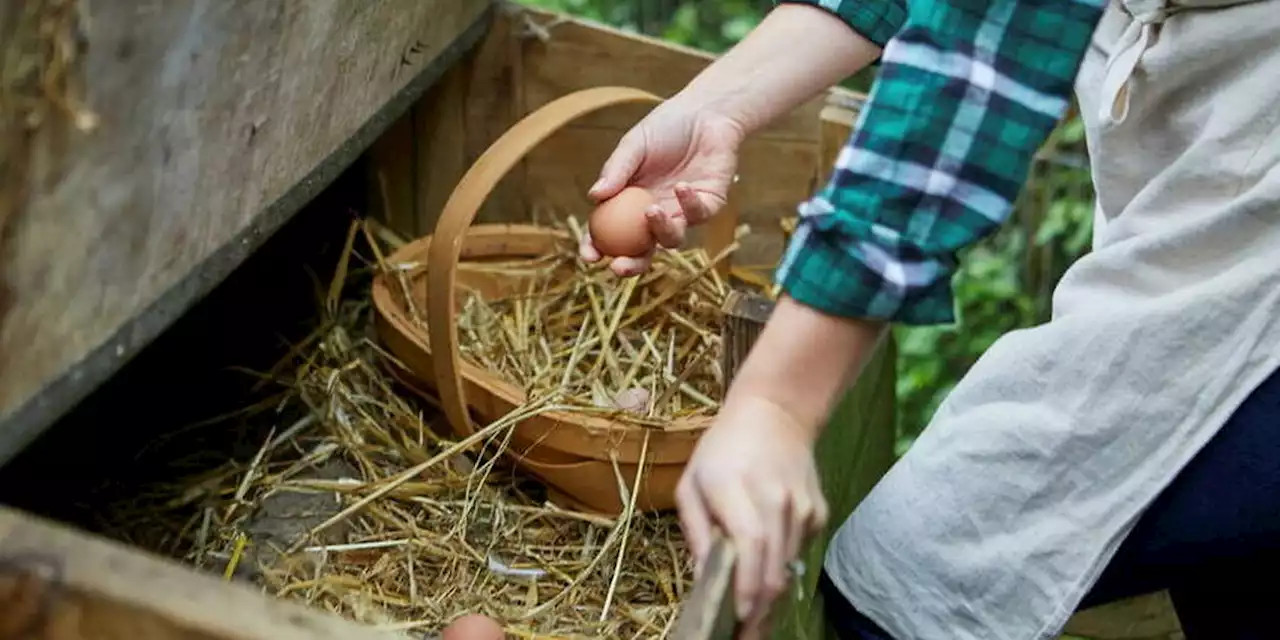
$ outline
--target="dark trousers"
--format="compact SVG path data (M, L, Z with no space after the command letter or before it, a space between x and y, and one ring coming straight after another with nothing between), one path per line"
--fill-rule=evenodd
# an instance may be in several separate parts
M1148 508L1082 604L1081 609L1167 588L1188 640L1255 640L1280 638L1280 625L1275 615L1280 590L1275 581L1280 572L1280 371L1257 388L1210 442ZM840 638L850 640L896 640L860 613L840 593L824 572L820 581L828 619Z

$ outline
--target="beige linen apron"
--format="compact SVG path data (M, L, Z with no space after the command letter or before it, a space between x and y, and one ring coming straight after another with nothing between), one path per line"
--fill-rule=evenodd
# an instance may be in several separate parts
M1244 398L1280 363L1280 1L1130 0L1107 8L1075 87L1086 123L1099 199L1093 252L1072 267L1055 292L1052 322L1002 337L949 396L919 440L840 529L825 561L833 580L857 607L900 640L1025 640L1054 638L1149 503L1217 431Z

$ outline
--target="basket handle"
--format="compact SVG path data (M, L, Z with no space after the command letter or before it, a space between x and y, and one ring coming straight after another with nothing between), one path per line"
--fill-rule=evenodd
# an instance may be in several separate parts
M448 421L463 433L473 433L460 373L461 358L455 313L456 275L464 235L492 190L508 172L542 141L577 118L608 107L632 103L661 103L661 97L638 89L622 87L604 87L584 90L564 96L541 107L514 125L487 149L462 177L443 208L429 246L427 267L428 293L427 307L428 333L437 388Z

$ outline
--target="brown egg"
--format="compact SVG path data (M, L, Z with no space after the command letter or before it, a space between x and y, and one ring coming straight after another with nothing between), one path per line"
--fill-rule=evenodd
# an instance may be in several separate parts
M655 203L653 196L643 188L633 186L626 188L613 197L599 204L590 217L588 225L593 244L603 255L611 257L636 257L646 255L657 243L649 228L645 213L646 209Z
M440 640L504 640L506 636L502 627L495 621L487 616L476 614L469 614L456 619L443 630Z

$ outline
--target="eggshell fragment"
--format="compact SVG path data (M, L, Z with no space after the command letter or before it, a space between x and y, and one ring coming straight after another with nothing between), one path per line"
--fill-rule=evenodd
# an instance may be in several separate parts
M495 621L487 616L476 614L469 614L455 620L445 628L441 636L441 640L504 640L506 636L502 627Z
M613 197L599 204L589 218L588 226L593 244L601 254L611 257L638 257L646 255L657 245L645 216L645 211L655 203L653 196L644 188L632 186L624 189Z
M637 387L628 389L621 391L615 395L613 401L615 406L624 411L640 414L645 413L650 399L650 394L649 390Z

